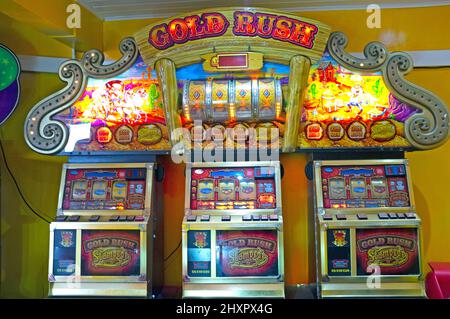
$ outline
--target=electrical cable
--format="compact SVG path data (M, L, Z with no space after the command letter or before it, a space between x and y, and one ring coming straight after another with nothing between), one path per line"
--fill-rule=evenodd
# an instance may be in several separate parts
M177 246L164 260L164 262L167 262L177 250L181 247L182 241L181 239Z
M414 69L443 69L450 68L450 65L442 65L438 66L414 66Z
M5 166L6 169L14 183L19 194L22 200L33 214L37 217L49 224L50 224L51 221L49 221L36 211L28 202L22 192L16 179L9 166L6 157L6 156L1 138L0 140L0 147L2 155L2 156ZM49 218L48 216L45 217Z

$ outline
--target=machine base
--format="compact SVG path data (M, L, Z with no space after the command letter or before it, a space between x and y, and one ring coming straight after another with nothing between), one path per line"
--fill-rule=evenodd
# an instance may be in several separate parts
M369 289L366 283L322 283L321 288L321 294L322 298L382 298L388 297L401 298L426 298L423 281L419 281L417 282L399 282L381 283L380 288Z
M63 283L50 283L49 297L69 297L73 296L106 297L139 297L146 298L150 295L147 282L137 283L116 283L112 282L104 283Z
M285 298L284 282L279 283L249 284L225 284L221 283L183 284L183 290L182 297L185 298Z

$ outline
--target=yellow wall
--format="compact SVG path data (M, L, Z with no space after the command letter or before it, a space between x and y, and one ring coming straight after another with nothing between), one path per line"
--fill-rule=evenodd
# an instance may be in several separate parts
M2 276L1 297L45 297L47 288L48 225L35 218L21 201L2 164L1 168L2 252ZM10 165L27 199L38 211L50 216L55 215L60 169L66 158L60 157L42 156L34 153L26 146L23 137L23 123L28 110L38 101L63 86L56 75L27 73L21 76L22 96L18 110L1 129L2 138ZM308 12L300 14L327 23L334 29L345 32L349 39L349 51L361 51L367 42L388 39L387 33L393 41L387 45L390 50L430 50L449 49L450 34L442 31L448 29L448 22L441 18L450 15L450 6L441 7L410 9L387 9L382 11L382 30L370 30L365 27L366 11ZM424 264L429 261L450 260L450 199L448 195L447 184L450 179L448 160L450 156L450 142L433 151L409 153L411 164L417 208L423 220L424 232ZM307 185L304 170L306 154L282 154L281 160L286 172L282 185L285 243L285 260L286 282L290 284L310 282L312 274L308 269L313 261L309 259L308 250L311 244L308 239ZM177 246L180 240L184 198L184 166L171 164L170 158L165 158L166 177L164 187L165 227L165 257ZM70 56L70 48L58 41L50 39L41 33L2 16L0 20L0 42L5 43L19 54L29 54L53 56ZM118 57L117 45L123 37L128 36L151 22L150 20L103 22L103 42L95 47L102 47L109 57ZM450 68L436 70L428 69L414 70L408 79L435 92L450 106ZM166 262L165 285L181 285L181 256L179 251ZM93 21L90 28L98 23Z

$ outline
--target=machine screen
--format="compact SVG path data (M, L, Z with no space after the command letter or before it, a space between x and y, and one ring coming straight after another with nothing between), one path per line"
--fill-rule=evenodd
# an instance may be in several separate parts
M357 275L369 275L373 273L375 267L380 267L380 275L412 275L419 274L418 237L416 228L394 228L392 229L356 229L357 269Z
M327 229L327 256L328 276L351 276L351 260L350 229L345 228L341 229Z
M276 209L275 170L273 167L245 167L243 168L193 168L191 172L191 188L190 192L191 200L191 209L196 210L216 210L239 209Z
M406 207L410 206L410 200L405 165L359 165L357 166L323 166L321 169L323 204L324 208L359 208L382 207Z
M136 276L140 275L140 230L82 230L81 276Z
M188 275L191 277L211 277L211 230L192 230L188 232Z
M63 203L63 210L144 210L146 185L146 168L128 168L106 169L99 168L89 169L82 169L67 169L65 179L65 183Z
M53 258L53 274L56 276L69 276L75 274L76 254L76 230L67 230L57 229L54 231Z
M218 230L216 233L216 277L256 276L261 277L268 276L278 276L278 245L277 230Z

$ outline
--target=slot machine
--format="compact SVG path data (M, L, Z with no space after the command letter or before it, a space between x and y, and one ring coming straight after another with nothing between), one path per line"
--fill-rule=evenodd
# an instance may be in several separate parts
M48 268L49 297L156 297L160 291L163 283L163 220L161 200L163 171L157 155L166 153L169 145L161 107L159 84L143 61L133 38L125 38L119 46L123 56L117 61L107 66L103 65L104 55L96 50L87 51L81 60L69 60L60 66L59 77L67 83L66 87L39 102L30 110L25 125L25 136L27 144L36 152L46 155L68 155L68 163L63 165L55 220L50 225L50 236Z
M314 161L314 183L318 248L318 274L321 297L425 297L424 284L422 279L421 220L415 209L413 190L408 160L402 159L386 159L384 160L366 160Z
M425 297L422 266L427 262L422 253L423 241L421 234L422 216L414 204L413 183L407 152L428 150L442 145L448 137L449 120L447 107L436 95L405 80L404 76L413 69L413 59L404 52L389 52L382 43L370 42L365 48L363 58L353 56L344 50L348 40L343 33L335 32L330 35L326 49L319 63L311 66L301 122L300 147L310 153L305 175L310 179L310 197L309 208L314 234L309 237L315 244L317 295L323 298L395 297L418 298Z
M154 241L154 237L161 237L161 209L156 206L156 196L155 163L103 163L101 164L65 164L62 172L60 193L57 216L50 226L50 243L49 266L50 296L119 296L144 297L155 295L161 287L162 273L161 242Z
M226 163L187 163L186 168L186 181L185 214L182 227L182 258L183 298L214 297L249 297L284 298L283 226L280 181L280 162L228 162Z
M139 30L134 36L148 65L154 66L163 92L163 107L173 149L186 163L185 215L182 226L182 285L184 298L239 297L284 298L283 222L282 213L279 157L271 158L281 150L292 153L297 149L302 103L310 64L319 61L330 31L329 25L275 10L237 7L196 11L158 21ZM284 20L292 26L292 39L287 39L288 34L276 31L274 19ZM174 32L178 28L191 30L183 34ZM267 30L257 29L256 24L267 25ZM209 152L214 159L206 157Z

